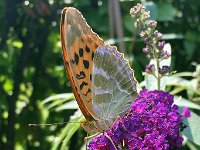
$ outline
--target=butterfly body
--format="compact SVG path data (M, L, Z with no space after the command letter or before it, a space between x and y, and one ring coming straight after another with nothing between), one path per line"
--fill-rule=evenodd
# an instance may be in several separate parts
M112 47L104 44L103 40L95 33L91 29L79 11L74 8L69 7L64 9L62 13L61 24L61 38L63 54L63 57L68 76L75 96L79 106L82 112L86 119L86 121L81 122L82 127L88 132L102 132L107 130L111 128L115 122L118 116L122 116L127 112L138 93L137 88L137 82L134 77L133 71L130 67L127 60L125 60L123 55L117 51L116 47Z

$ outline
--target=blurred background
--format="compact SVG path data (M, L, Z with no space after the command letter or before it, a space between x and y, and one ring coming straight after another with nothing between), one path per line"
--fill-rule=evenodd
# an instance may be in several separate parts
M69 6L75 7L80 10L93 30L97 33L108 43L118 46L119 51L124 52L126 57L130 62L132 67L135 71L136 78L140 82L144 80L142 73L148 61L142 51L144 44L137 34L133 27L133 21L129 13L131 7L141 1L128 0L47 0L1 0L0 3L0 149L5 150L21 150L25 149L30 150L39 149L43 150L48 149L66 149L77 150L83 147L83 140L86 135L85 131L77 126L72 135L66 139L66 135L70 131L65 129L66 124L46 126L34 126L29 127L29 123L52 123L56 122L61 123L69 120L70 116L73 115L77 108L74 99L63 64L61 49L59 28L60 24L60 16L63 8ZM196 0L157 0L153 1L142 1L147 10L150 10L152 19L158 20L158 30L164 34L163 39L171 43L172 49L172 68L178 72L185 72L184 80L189 82L196 79L195 93L192 84L189 89L184 85L179 86L173 85L168 87L168 91L178 95L183 95L183 97L198 104L200 100L200 96L199 92L200 86L200 51L198 46L200 45L200 1ZM188 144L181 149L190 149ZM65 141L65 145L60 146L63 139Z

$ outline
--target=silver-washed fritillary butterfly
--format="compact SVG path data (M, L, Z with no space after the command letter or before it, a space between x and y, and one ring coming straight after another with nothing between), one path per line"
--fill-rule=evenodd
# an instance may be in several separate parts
M64 62L71 86L75 96L78 104L81 110L87 121L80 123L87 132L102 132L112 127L116 120L118 116L122 116L126 113L134 99L136 98L137 94L137 82L134 77L133 72L128 63L124 58L123 54L119 53L116 48L104 44L104 42L97 34L93 32L91 28L78 10L72 7L68 7L63 9L61 19L61 39L63 56Z

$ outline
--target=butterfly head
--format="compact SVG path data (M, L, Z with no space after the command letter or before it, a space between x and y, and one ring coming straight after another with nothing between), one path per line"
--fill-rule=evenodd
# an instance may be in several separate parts
M95 123L95 121L92 121L84 120L80 122L81 125L87 133L95 133L100 132L102 131L98 129Z
M81 126L83 127L86 132L91 133L103 132L111 129L114 124L117 120L119 118L108 118L104 116L103 118L99 118L99 120L91 120L93 121L84 120L80 122Z

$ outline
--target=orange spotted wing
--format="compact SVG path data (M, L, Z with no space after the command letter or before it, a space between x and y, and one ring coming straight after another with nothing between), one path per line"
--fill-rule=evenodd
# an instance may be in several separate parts
M82 15L77 9L70 7L63 9L61 17L61 24L60 28L61 36L62 50L64 62L66 69L72 88L74 94L76 98L78 104L82 112L87 120L92 120L97 117L93 109L92 103L91 82L93 62L93 58L97 47L103 45L104 45L104 41L95 33L93 32L91 28L87 23L85 19Z

